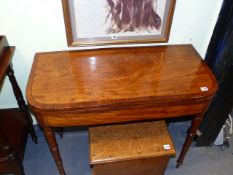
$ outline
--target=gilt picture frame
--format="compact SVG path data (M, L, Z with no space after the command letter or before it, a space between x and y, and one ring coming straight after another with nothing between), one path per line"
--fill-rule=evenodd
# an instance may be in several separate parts
M66 30L67 42L68 46L90 46L103 45L126 44L145 43L162 42L166 42L168 41L176 0L62 0L64 18Z

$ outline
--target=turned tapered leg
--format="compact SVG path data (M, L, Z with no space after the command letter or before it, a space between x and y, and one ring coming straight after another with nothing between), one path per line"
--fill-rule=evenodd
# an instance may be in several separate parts
M47 127L44 127L44 133L46 138L51 152L56 164L59 171L60 175L65 175L65 173L62 162L62 159L61 159L58 147L55 137L53 130L49 127L45 126Z
M64 128L63 127L59 127L57 130L61 138L63 138Z
M22 95L22 93L18 84L15 78L13 69L9 66L6 72L6 73L8 76L12 86L13 90L15 96L20 109L23 114L28 122L29 126L29 131L31 135L32 139L35 143L38 143L36 134L34 129L32 120L30 112L27 106L26 105Z
M185 156L192 142L197 130L199 127L203 118L203 114L198 114L200 115L195 116L192 122L191 127L189 130L185 141L181 152L179 158L178 157L176 168L179 168L182 164Z

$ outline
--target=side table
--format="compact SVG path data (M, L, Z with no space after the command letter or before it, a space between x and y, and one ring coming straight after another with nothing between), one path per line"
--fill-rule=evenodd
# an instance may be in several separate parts
M13 46L9 46L7 40L5 36L0 36L0 82L2 83L5 75L8 76L13 89L13 91L19 107L19 109L9 110L0 110L0 173L14 173L18 175L24 175L22 162L27 139L28 133L29 132L34 142L37 143L37 137L34 130L31 115L28 107L27 107L23 98L21 90L18 84L14 75L14 71L12 67L11 62L15 49Z

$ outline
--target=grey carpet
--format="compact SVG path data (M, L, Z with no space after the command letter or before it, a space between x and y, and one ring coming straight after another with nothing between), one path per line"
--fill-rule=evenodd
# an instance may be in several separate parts
M233 143L231 140L231 147L226 149L223 151L218 146L210 147L195 147L192 145L186 157L183 165L178 169L175 168L176 162L177 157L171 159L164 175L233 175ZM68 175L91 175L91 169L89 165L88 142L88 136L86 128L78 131L70 132L64 132L64 137L60 138L57 134L56 136L60 151L62 157L65 170ZM39 144L37 145L33 143L29 137L28 141L24 161L24 167L26 175L59 175L57 169L50 153L42 132L36 126L36 130L39 140ZM189 120L188 122L179 122L173 123L169 125L169 130L174 142L176 150L178 156L186 135L186 132L190 124Z

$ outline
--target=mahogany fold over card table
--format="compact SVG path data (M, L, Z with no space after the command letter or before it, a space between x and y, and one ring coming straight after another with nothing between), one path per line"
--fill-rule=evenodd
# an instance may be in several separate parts
M27 87L27 98L32 110L35 114L39 124L43 127L45 136L54 159L61 175L65 174L62 162L52 127L79 126L88 126L135 121L156 120L177 117L192 117L193 120L185 141L180 155L177 161L177 168L181 165L198 128L207 109L216 91L217 87L216 79L202 59L191 45L170 45L172 46L118 48L76 51L63 51L57 52L37 53L34 60Z

